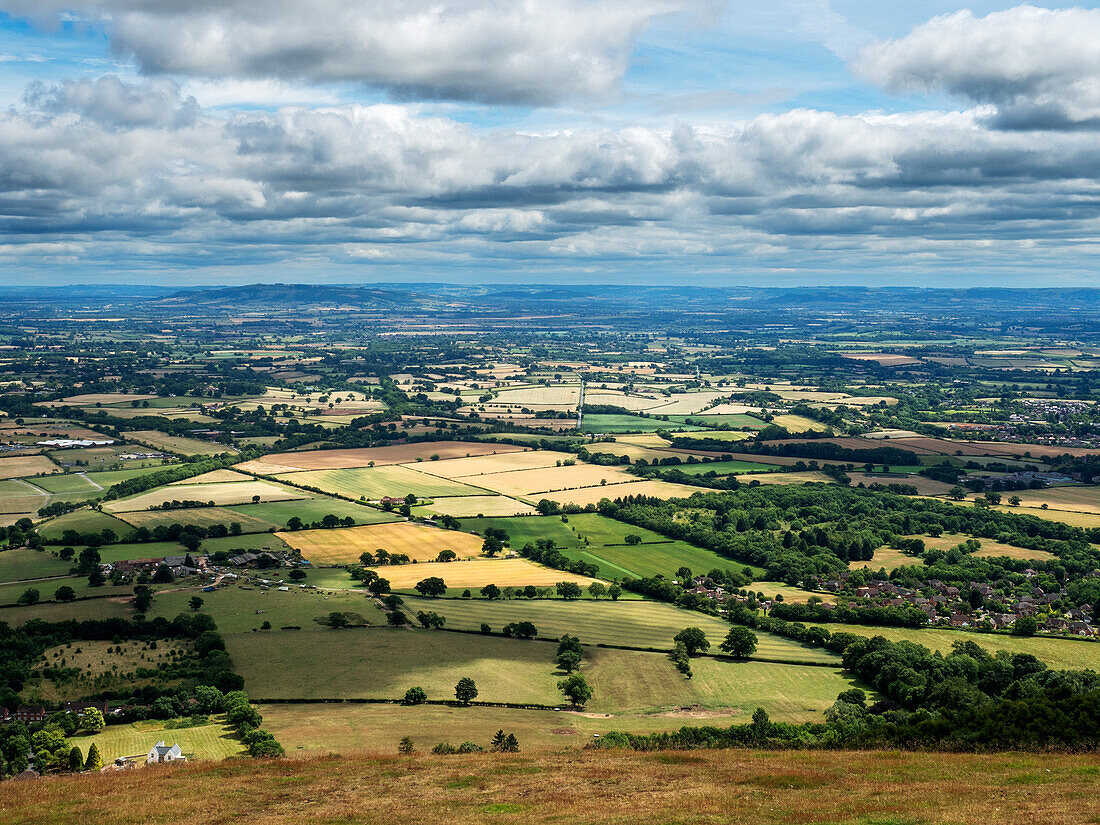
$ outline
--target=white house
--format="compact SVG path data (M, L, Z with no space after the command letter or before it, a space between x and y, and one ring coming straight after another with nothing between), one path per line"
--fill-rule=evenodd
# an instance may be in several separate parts
M147 764L163 762L186 761L186 757L183 754L178 744L174 744L170 747L166 745L164 741L159 741L149 752L146 759Z

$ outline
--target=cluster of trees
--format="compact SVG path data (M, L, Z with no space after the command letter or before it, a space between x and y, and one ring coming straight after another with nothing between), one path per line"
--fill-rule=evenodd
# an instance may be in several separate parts
M333 529L343 527L351 527L355 525L355 519L350 516L342 518L332 513L324 515L320 520L306 524L299 516L293 516L286 522L286 529L289 531L296 531L306 529Z
M519 551L520 555L543 565L575 574L591 577L596 577L599 573L598 565L571 559L556 550L553 539L545 538L532 543L526 543Z

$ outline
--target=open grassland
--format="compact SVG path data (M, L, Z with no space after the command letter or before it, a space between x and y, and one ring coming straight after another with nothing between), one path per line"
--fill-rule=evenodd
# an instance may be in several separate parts
M382 447L308 451L276 453L237 466L242 469L261 474L271 474L304 470L340 469L369 466L372 461L375 466L409 463L420 459L426 461L433 455L439 455L441 460L455 458L521 451L525 448L512 445L475 442L422 442Z
M101 491L103 486L90 480L83 474L69 473L62 475L54 475L33 479L31 483L51 493L58 494L80 493L90 497Z
M296 516L306 523L322 520L325 515L333 514L342 518L351 517L359 524L377 524L395 521L401 517L365 505L322 496L288 501L230 506L225 509L235 513L266 521L275 527L284 527L290 518Z
M823 626L832 633L847 632L864 636L882 636L891 641L909 640L919 643L930 649L949 653L954 642L973 641L993 653L1004 650L1011 654L1024 653L1034 655L1054 669L1090 669L1100 671L1100 642L1073 638L1059 638L1050 636L1016 637L1010 635L934 628L921 629L876 627L830 623Z
M531 823L723 822L732 825L790 825L791 821L856 825L989 825L1078 825L1093 818L1095 781L1100 764L1095 755L967 754L819 751L579 752L566 758L554 753L489 754L397 757L395 740L375 754L320 755L313 758L169 766L119 774L84 775L43 782L14 782L0 799L0 821L8 825L71 825L105 821L117 825L147 825L153 809L160 825L245 820L256 825L300 824L304 810L315 823L343 822L471 825L501 820ZM460 742L465 727L436 739ZM370 803L364 804L364 789L370 789ZM562 714L562 725L575 724Z
M1013 546L985 538L978 539L982 548L973 554L978 557L996 557L1005 556L1015 559L1047 561L1053 561L1056 557L1049 552ZM923 536L911 536L921 539L927 548L947 550L968 540L970 537L959 534L944 534L937 537Z
M610 579L620 579L626 575L635 578L659 575L672 578L681 567L688 567L695 574L705 574L714 569L742 570L747 566L679 540L653 544L604 546L592 545L582 548L568 548L560 550L566 557L598 565L600 577Z
M525 517L479 518L461 519L461 529L474 531L482 535L490 528L504 531L509 535L509 546L517 551L528 543L533 543L540 539L553 539L557 548L578 547L582 545L571 525L572 521L565 523L557 516L523 516ZM572 515L571 520L578 517Z
M586 588L594 579L542 566L521 558L509 559L481 558L447 563L431 562L370 568L389 581L394 590L404 590L412 588L416 583L428 577L440 577L452 588L478 588L493 583L502 588L506 586L551 586L559 582L575 582Z
M849 473L851 480L851 486L879 484L885 486L892 484L899 484L915 487L919 495L938 496L947 494L955 485L950 484L914 474L901 475L903 474Z
M60 468L46 456L40 455L28 455L13 457L0 457L0 479L12 479L33 476L45 473L61 473Z
M46 581L30 582L9 582L0 584L0 605L14 605L27 588L37 590L42 601L52 600L54 592L57 588L66 585L72 588L78 597L92 596L103 597L107 596L130 597L133 591L133 585L115 586L109 583L98 587L92 587L84 577L70 577L52 578Z
M0 611L0 620L14 626L36 619L48 622L56 622L73 620L80 621L88 619L131 618L134 612L128 603L128 597L113 597L65 603L43 602L32 606L6 607ZM48 591L40 587L48 596L52 596L53 588ZM55 588L64 582L59 580Z
M282 501L305 498L305 494L292 488L264 481L249 481L247 482L177 485L151 490L136 496L105 503L104 509L114 513L142 511L169 501L191 501L212 502L216 505L237 505L249 503L256 499L260 501Z
M484 494L484 490L477 487L428 474L412 467L391 465L371 468L357 468L311 471L283 474L277 477L293 484L318 488L326 492L353 498L380 499L384 497L402 498L409 494L422 498L432 498L440 496L459 496ZM470 483L476 486L477 480Z
M242 753L245 749L235 734L235 730L220 719L211 724L190 728L166 730L163 722L149 721L109 726L99 733L92 736L77 736L71 740L74 745L78 745L85 754L93 742L97 745L105 763L110 764L117 757L130 756L145 755L158 741L164 741L169 745L178 743L188 760L195 761L221 760Z
M1021 515L1029 515L1046 520L1059 522L1086 529L1100 527L1100 514L1095 513L1052 509L1026 508L1021 506L997 505L993 509L1003 512L1009 512ZM971 501L957 503L962 506L973 506Z
M221 633L246 635L259 628L266 619L274 629L265 632L285 641L298 631L281 631L283 626L299 626L305 629L321 627L314 619L327 617L331 612L354 614L371 625L385 625L385 616L366 593L350 591L327 592L293 585L286 592L273 588L267 591L244 586L230 586L211 592L200 592L197 588L156 594L150 613L170 619L181 613L189 612L188 600L198 594L204 601L202 612L212 615Z
M920 558L908 555L888 546L884 546L875 550L872 559L868 561L849 561L849 569L855 570L865 568L875 571L882 569L890 572L898 567L913 565L919 566L923 563Z
M405 600L410 612L433 610L448 619L446 627L475 630L485 623L498 632L508 623L527 620L535 624L540 636L556 638L564 634L575 635L586 645L606 644L672 650L674 636L687 626L701 627L711 644L713 653L729 631L730 625L719 618L683 610L663 603L635 600L613 602L609 600L592 601L537 600L433 599L408 595ZM759 631L756 657L807 662L839 662L838 656L822 649L805 646L779 636Z
M743 473L774 472L778 469L775 465L744 461L715 461L695 464L683 464L674 468L690 475L702 475L712 471L720 475Z
M363 552L375 552L380 548L392 553L402 553L417 561L433 561L442 550L452 550L461 558L471 558L480 554L482 541L479 537L459 531L445 530L404 522L396 522L359 527L283 532L275 534L314 564L345 564L356 563Z
M509 497L498 495L476 495L469 496L441 498L426 506L414 508L414 514L430 516L435 515L449 515L460 518L483 516L522 516L537 513L534 507Z
M781 594L785 602L801 603L807 601L811 596L815 596L829 603L835 603L837 599L836 595L825 592L811 591L786 584L782 582L768 581L753 581L747 588L756 592L763 592L766 598L773 598Z
M699 428L682 425L672 425L668 422L654 418L624 414L605 414L591 413L584 416L582 420L582 431L589 433L652 433L658 430L672 427L678 429L682 427L687 430L693 430Z
M65 531L71 529L79 533L100 532L106 529L113 530L118 537L126 537L133 532L132 528L124 522L106 513L86 509L82 509L51 519L38 527L39 534L48 540L59 540Z
M8 582L53 576L65 576L68 572L72 563L63 561L48 551L39 551L28 548L18 548L0 552L0 582Z
M227 469L219 469L190 478L175 482L171 486L220 483L233 482L252 481L251 477L235 471Z
M829 428L825 424L803 416L788 414L775 415L772 424L783 428L792 433L809 432L823 432Z
M492 455L427 462L421 462L413 466L422 471L433 475L451 479L520 470L526 470L553 467L558 463L568 460L576 460L572 454L541 450L533 450L524 452L509 452Z
M761 473L735 476L740 482L748 484L754 482L767 485L781 485L815 483L835 484L835 480L821 472L813 471L805 471L803 472L789 472Z
M38 666L39 670L46 667L76 669L80 674L58 682L43 678L38 683L45 699L56 702L71 701L102 691L119 691L150 683L165 687L178 680L151 679L132 679L131 674L138 668L156 668L172 662L175 655L186 651L188 647L171 640L161 640L153 649L148 642L130 640L117 644L111 641L80 640L46 650Z
M221 453L236 452L233 448L218 443L170 435L154 430L148 431L133 431L122 433L127 440L147 445L163 451L185 456L206 455L216 455Z

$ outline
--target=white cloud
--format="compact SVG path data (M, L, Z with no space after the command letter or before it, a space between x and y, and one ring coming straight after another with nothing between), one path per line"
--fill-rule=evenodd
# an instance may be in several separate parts
M682 8L688 0L310 0L172 0L2 0L0 9L52 22L68 11L105 24L115 51L134 58L144 74L205 78L272 78L298 82L347 82L382 87L402 98L450 99L498 103L548 104L576 98L597 98L612 95L626 70L636 39L655 16Z
M1100 126L1100 10L1077 8L1055 10L1025 5L977 18L968 10L933 18L901 38L875 43L862 51L854 66L862 75L895 91L914 90L945 91L976 103L996 106L996 124L1002 127L1027 129L1093 127Z

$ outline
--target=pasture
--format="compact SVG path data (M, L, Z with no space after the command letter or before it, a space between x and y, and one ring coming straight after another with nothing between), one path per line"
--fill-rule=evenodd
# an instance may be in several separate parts
M923 564L920 558L908 555L888 546L883 546L875 550L872 559L868 561L849 561L849 569L855 570L865 568L875 571L885 569L888 573L898 567Z
M176 485L151 490L134 496L105 503L103 509L113 513L141 511L172 501L190 501L213 502L218 506L247 504L253 501L282 501L305 498L305 494L292 488L264 481Z
M447 627L476 630L485 622L497 633L508 623L527 620L535 624L540 636L554 638L567 634L576 636L586 645L609 644L672 650L674 636L685 627L696 626L705 632L714 652L731 627L720 618L685 610L663 603L638 600L537 600L434 599L417 596L405 596L409 611L432 610L447 618ZM836 662L838 657L822 649L809 647L782 637L758 631L757 657L806 662Z
M204 484L234 482L253 481L252 477L229 469L219 469L173 483L169 486Z
M73 563L63 561L50 552L36 550L29 548L18 548L0 552L0 582L7 582L67 575ZM40 589L49 589L46 583L40 583Z
M90 497L100 492L103 488L98 482L94 483L83 473L68 473L61 475L52 475L34 479L31 483L38 487L51 493L60 495L71 494L82 494Z
M88 509L82 509L50 519L37 527L38 533L43 537L49 540L59 540L65 531L71 529L79 533L100 532L106 529L110 529L119 537L129 536L133 531L129 525L109 514Z
M154 430L147 431L133 431L122 433L127 440L147 445L163 451L188 457L199 455L213 455L236 452L235 449L219 443L170 435Z
M299 472L288 474L281 474L277 477L297 485L319 488L327 492L355 499L362 497L373 500L389 497L402 498L408 494L421 498L427 498L484 494L484 490L477 487L428 474L412 467L389 465L371 468L355 468Z
M77 736L72 739L72 744L79 746L85 754L93 742L97 745L105 763L110 764L116 757L144 755L161 739L169 744L178 743L185 756L191 761L220 760L242 753L245 749L235 735L234 729L222 720L218 719L211 724L190 728L166 730L163 722L153 721L136 722L122 725L111 725L93 736Z
M289 501L230 506L225 509L237 514L263 520L276 527L283 527L290 518L296 516L306 523L320 520L328 514L334 514L342 518L351 517L359 524L374 524L390 522L398 520L399 516L368 506L338 499L319 496Z
M413 509L415 515L448 515L461 518L481 516L492 517L523 516L536 513L535 508L523 502L501 495L476 495L470 496L439 498L429 505Z
M717 461L692 464L681 464L674 468L690 475L702 475L712 471L720 475L743 473L774 472L778 469L775 465L754 462L733 460L729 461Z
M452 550L461 558L470 558L480 555L483 540L468 533L424 526L401 521L397 522L347 528L279 532L274 534L315 564L357 564L362 552L375 552L380 548L392 553L402 553L419 562L433 561L442 550ZM427 573L414 580L427 577Z
M494 584L502 588L508 586L552 586L558 582L575 582L586 588L594 579L542 566L523 559L478 558L446 563L438 562L372 567L380 576L389 580L394 590L410 590L420 580L434 576L444 579L449 588L460 589L467 588L476 589L489 584ZM439 549L451 549L442 545Z

